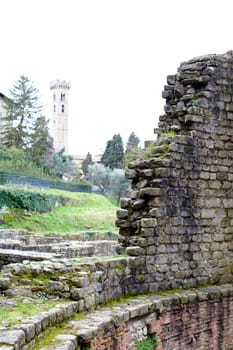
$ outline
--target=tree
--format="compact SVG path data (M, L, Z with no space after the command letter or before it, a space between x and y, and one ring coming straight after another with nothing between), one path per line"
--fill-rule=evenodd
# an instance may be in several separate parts
M32 126L32 132L30 136L30 143L29 141L30 146L28 152L33 162L35 162L38 166L42 166L47 172L53 165L53 161L54 153L53 142L52 138L49 133L48 122L45 117L41 115L33 121Z
M85 159L83 160L82 165L82 170L84 175L86 176L88 172L88 166L93 164L92 157L90 153L88 152Z
M65 173L73 176L78 177L79 175L77 167L75 163L74 162L72 157L68 155L64 155L64 149L63 149L54 154L53 163L53 165L51 169L50 170L50 174L55 175L61 178L62 178Z
M127 167L128 163L134 160L138 159L141 151L141 149L139 146L140 140L133 131L129 136L126 146L126 149L124 157L124 166Z
M120 135L121 134L117 134L113 136L112 140L108 141L103 155L101 159L101 163L103 163L106 167L110 167L112 169L117 168L121 168L123 167L124 155L124 149L122 139Z
M125 177L125 171L122 169L115 169L111 172L110 177L110 182L109 191L114 195L117 197L117 205L119 205L120 199L125 193L127 189L128 189L130 185L130 181Z
M88 166L88 181L92 183L93 185L98 187L103 194L109 193L117 197L117 203L119 204L120 197L124 194L126 190L130 185L130 181L126 179L125 175L125 171L122 169L111 169L107 167L100 163L96 163Z
M139 143L140 143L140 139L138 138L134 132L132 132L129 136L126 146L126 150L125 153L129 153L137 147L138 147Z
M2 143L9 147L13 147L25 149L29 148L30 137L32 130L32 126L33 122L36 118L43 108L38 95L38 90L29 79L27 76L22 75L15 83L10 91L11 96L6 106L6 116L5 121L7 125L4 131L2 139L3 139Z
M90 181L93 185L98 187L102 193L105 193L107 190L109 186L109 181L111 170L110 168L106 167L102 164L98 163L94 163L96 164L90 165L88 167L88 181Z

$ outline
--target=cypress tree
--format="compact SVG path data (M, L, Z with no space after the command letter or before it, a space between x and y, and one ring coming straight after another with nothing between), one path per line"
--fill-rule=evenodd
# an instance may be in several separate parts
M102 163L107 167L111 168L112 169L116 168L120 169L123 168L124 156L124 149L122 139L120 135L121 134L115 134L112 139L107 142L105 150L103 155L101 159L101 163Z

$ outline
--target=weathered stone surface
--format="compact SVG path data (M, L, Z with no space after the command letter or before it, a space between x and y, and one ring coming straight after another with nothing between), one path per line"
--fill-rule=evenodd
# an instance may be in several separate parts
M127 219L128 217L128 211L125 209L120 209L122 210L117 210L117 218L120 219Z
M133 202L132 207L135 211L136 210L144 207L145 203L145 200L141 199L137 199L137 200Z
M145 218L141 219L141 227L146 228L151 228L149 227L153 228L157 226L157 219L155 218Z
M1 279L0 277L0 290L4 290L9 288L10 284L10 278L6 277L2 277Z
M59 345L55 347L57 348L54 350L73 350L77 349L78 344L77 341L77 337L71 334L60 334L55 337L55 340L59 342Z
M130 245L136 244L144 249L142 253L155 258L156 268L159 273L151 274L153 264L148 262L146 266L148 270L147 277L151 284L159 288L177 285L190 286L200 282L204 283L223 278L227 282L233 271L229 267L233 258L232 251L228 243L230 241L229 234L233 232L233 195L231 191L233 178L232 158L233 130L232 86L233 82L232 69L232 53L224 55L210 55L196 58L181 64L176 75L167 77L168 85L164 87L163 95L166 99L165 114L160 117L158 127L155 131L159 135L153 150L153 157L147 160L134 163L133 169L138 173L132 183L132 192L139 189L136 199L141 198L145 200L143 207L135 209L131 201L126 209L130 214L130 225L121 229L122 241L130 252ZM143 186L141 185L146 178L143 172L143 168L154 173ZM138 239L130 239L136 235L147 239L147 246ZM226 252L223 257L221 251Z
M140 256L145 254L145 250L143 248L135 246L131 246L133 247L127 247L126 252L128 255L133 256Z
M89 285L89 281L88 276L84 276L82 277L76 277L71 279L73 280L71 280L73 285L79 288L87 287Z
M18 330L22 330L24 331L26 340L25 340L28 344L33 338L34 340L35 334L35 329L34 324L26 324L22 323L22 324L14 326L13 325L13 329Z
M158 196L162 195L161 194L161 190L162 189L149 187L147 188L148 187L144 188L141 191L140 189L139 195L140 197L149 196L153 197Z
M121 200L121 209L117 213L116 224L119 228L119 243L129 256L124 260L117 259L109 260L104 258L96 263L77 265L72 260L54 261L58 255L29 254L25 253L19 254L12 250L10 262L6 252L1 255L8 264L13 261L17 264L10 264L2 268L0 279L0 287L6 295L18 295L26 290L21 288L23 281L16 276L30 272L33 276L46 275L48 283L38 283L36 287L43 289L49 287L49 292L77 300L77 310L86 311L109 300L129 294L144 293L166 289L195 287L200 284L213 284L217 282L232 282L233 274L232 266L233 252L232 238L233 230L233 195L232 191L233 171L233 108L232 100L233 72L232 68L233 54L230 52L224 55L211 55L199 57L181 64L176 75L168 77L163 95L166 99L165 114L160 117L157 130L158 138L154 143L151 157L147 154L147 159L140 159L129 164L128 177L132 179L132 188L128 193L128 197ZM123 348L119 342L120 334L125 334L132 348L133 344L131 337L145 337L149 328L155 330L157 334L167 333L170 337L177 324L187 334L192 328L192 334L182 340L178 347L188 349L193 343L193 329L190 325L190 314L198 325L195 340L196 348L200 333L200 320L207 320L213 348L219 347L219 334L224 331L231 342L224 345L227 349L232 342L231 334L220 327L220 321L214 324L216 316L221 314L221 322L225 322L221 310L226 306L228 322L230 313L229 305L223 305L223 295L216 289L208 288L199 293L189 292L185 294L168 295L160 302L155 301L149 305L143 300L143 306L134 305L131 310L133 321L129 327L124 324L123 328L126 333L116 333L119 320L114 320L110 314L106 314L103 320L93 316L91 324L85 321L78 333L79 340L96 349L101 349L100 338L110 342L109 348ZM164 308L169 311L170 320L165 314L163 324L159 324L157 315L149 326L142 317L150 310L156 311L157 304L161 316ZM32 322L37 335L54 321L54 315L46 312L42 319L38 318ZM181 302L186 322L181 319L177 322L177 309ZM56 320L60 321L64 319L66 313L62 307L56 311ZM116 343L112 344L104 330L105 324L111 337L116 334ZM0 243L18 246L19 239L10 235L11 242ZM86 244L85 248L91 256L92 247ZM168 334L165 329L161 330L164 324L170 325ZM70 250L70 258L74 257L76 247ZM226 297L232 295L232 290L224 291ZM56 247L60 253L63 248L60 243ZM62 346L69 346L71 340L66 341ZM34 334L28 331L27 340ZM24 288L32 292L28 283ZM178 344L171 344L171 349L176 348ZM39 261L34 264L30 263L33 259ZM200 310L196 313L200 300ZM219 308L211 313L215 307Z
M178 344L184 348L188 348L190 341L190 335L200 334L200 328L205 322L205 327L210 333L216 330L216 325L221 323L224 327L221 330L223 344L230 344L232 341L232 329L228 327L232 320L232 297L233 293L231 285L222 285L224 286L203 288L196 291L182 291L170 294L137 297L133 300L110 307L105 308L86 314L85 319L75 320L69 320L66 325L73 333L69 334L62 333L56 336L51 346L55 350L73 350L79 347L83 348L84 344L89 344L90 348L94 350L98 350L103 348L103 344L122 346L127 349L131 347L133 343L139 340L145 339L148 334L156 332L161 342L167 343L168 338L173 349ZM0 343L1 349L8 350L22 350L31 347L24 337L24 330L10 330L0 334ZM218 335L211 337L211 344L217 347L219 340ZM197 342L198 348L202 346L202 338L197 337ZM203 342L208 345L209 337ZM151 285L151 289L156 289L156 285Z
M7 289L5 292L6 295L10 297L15 297L30 296L28 297L32 296L32 292L30 287L26 286L19 286L21 287Z
M64 284L60 282L56 281L49 281L47 284L47 288L50 289L52 289L54 291L62 291L64 288Z
M137 175L137 174L136 170L131 169L127 169L129 170L126 170L125 174L126 178L130 179L134 179Z
M23 331L24 330L9 330L2 333L0 333L0 344L7 345L13 345L14 346L14 350L20 350L25 344L25 335Z

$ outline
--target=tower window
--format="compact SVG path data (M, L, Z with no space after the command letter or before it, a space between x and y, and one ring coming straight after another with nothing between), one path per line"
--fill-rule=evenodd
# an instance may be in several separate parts
M61 93L61 101L65 101L65 94L63 93Z
M54 104L53 109L55 113L56 111L56 106Z
M61 112L64 112L64 105L62 105L61 108Z
M53 100L56 101L56 94L53 95Z

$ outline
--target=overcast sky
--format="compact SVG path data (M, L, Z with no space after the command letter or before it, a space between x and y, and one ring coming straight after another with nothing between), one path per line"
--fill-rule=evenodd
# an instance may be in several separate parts
M107 142L115 134L120 133L125 144L131 132L135 132L141 141L156 139L153 130L157 126L159 115L163 114L164 100L160 97L168 74L175 74L180 63L196 56L212 53L224 53L233 48L232 11L232 0L215 1L211 0L93 0L8 0L1 2L1 14L0 27L1 37L0 92L9 95L9 90L21 74L27 75L39 90L44 103L47 107L45 113L49 120L51 111L49 82L56 79L63 79L71 82L69 106L69 154L85 154L89 151L94 155L104 150Z

